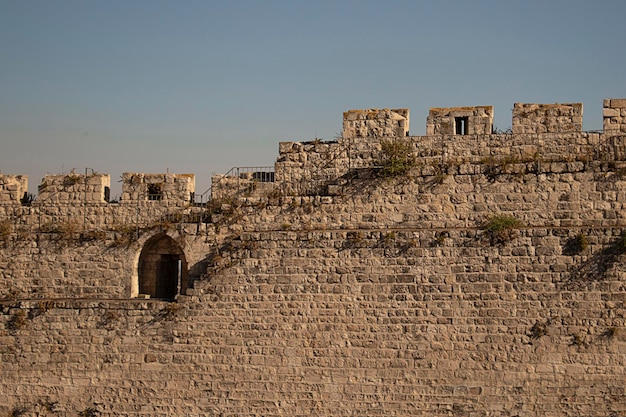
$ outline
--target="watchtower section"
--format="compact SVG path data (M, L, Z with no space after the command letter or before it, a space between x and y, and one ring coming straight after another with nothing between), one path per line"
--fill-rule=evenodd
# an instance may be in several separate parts
M28 188L28 177L25 175L0 175L0 204L4 205L7 204L20 204L26 193Z
M626 133L626 99L605 99L603 102L603 128L606 133Z
M88 175L72 172L68 174L54 175L46 175L38 187L38 201L45 204L54 203L86 202L91 203L108 202L110 191L110 175L94 173Z
M402 109L378 109L356 110L350 110L343 113L343 131L342 138L347 139L359 137L401 137L408 136L410 119L409 114L409 109L404 108Z
M427 135L461 135L488 134L492 133L493 119L493 106L474 106L472 107L432 108L430 110L427 119Z
M547 104L525 103L515 103L512 116L512 131L514 134L523 133L555 133L582 132L583 116L583 107L582 103L563 103Z
M158 201L183 206L190 204L193 200L193 196L195 191L195 174L156 174L134 173L124 173L122 176L122 192L121 203L127 203L141 201Z

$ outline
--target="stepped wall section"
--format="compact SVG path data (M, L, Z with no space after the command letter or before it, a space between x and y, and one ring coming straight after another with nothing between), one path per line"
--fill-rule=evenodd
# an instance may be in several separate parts
M351 132L335 142L281 142L273 182L260 183L254 174L214 181L214 199L207 205L193 204L191 176L178 174L127 175L128 191L119 203L106 202L107 176L79 176L73 185L64 176L47 182L60 198L24 200L24 177L1 176L8 198L0 198L0 412L9 415L107 415L144 416L255 415L592 416L626 416L626 210L626 137L617 129L600 132L559 131L500 134L475 133L408 136L408 113L400 110L345 125ZM389 143L399 144L401 163L411 163L401 175L388 175ZM159 271L177 272L176 288L159 287ZM369 133L400 129L402 134L358 136L365 127ZM150 199L149 184L162 184L160 198ZM436 113L455 118L456 108Z

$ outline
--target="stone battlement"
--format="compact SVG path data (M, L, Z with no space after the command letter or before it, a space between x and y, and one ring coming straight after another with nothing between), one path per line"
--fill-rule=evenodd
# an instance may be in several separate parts
M242 416L518 416L623 416L626 408L626 99L605 99L603 132L582 132L582 104L514 104L511 131L494 132L492 106L434 108L429 111L426 136L409 136L409 109L353 110L344 113L343 136L335 141L281 142L274 167L239 168L213 178L210 200L194 201L194 175L124 173L121 202L108 202L109 175L94 173L45 176L34 201L27 196L27 176L0 175L0 415L163 416L235 415Z
M598 136L591 136L582 132L583 103L555 104L515 103L512 114L512 133L519 136L504 135L500 132L494 132L493 123L494 110L492 106L479 106L440 108L431 108L426 123L426 136L414 136L411 140L432 154L445 146L448 155L474 150L478 155L493 154L508 154L511 146L524 146L537 150L537 143L542 142L545 149L550 149L554 145L574 158L582 152L580 147L561 148L559 133L580 133L584 135L571 138L584 147L585 138L590 138L589 146L596 146L604 140ZM410 117L409 109L368 109L346 111L343 115L343 133L336 148L349 146L355 153L347 166L370 165L379 145L370 141L353 141L359 138L405 137L409 135ZM140 201L159 201L165 204L184 206L192 203L195 190L195 174L168 174L123 173L122 178L122 195L119 203L130 204ZM47 204L63 204L80 201L89 204L109 202L110 176L94 173L85 175L73 172L68 174L47 175L38 186L37 201ZM605 99L603 105L604 138L626 133L626 99ZM7 204L19 205L25 201L29 177L25 175L0 175L0 205ZM278 181L284 183L301 183L300 177L305 178L308 174L301 170L291 174L286 173L293 164L284 159L297 147L296 153L308 154L312 145L287 142L280 145L280 155L277 163ZM437 144L438 139L455 135L453 143ZM481 136L481 140L464 143L465 139L458 136ZM316 145L328 147L327 152L332 152L333 145ZM328 175L341 175L339 170ZM213 192L222 193L222 189L218 188ZM251 182L258 180L250 177ZM227 181L221 181L224 187Z

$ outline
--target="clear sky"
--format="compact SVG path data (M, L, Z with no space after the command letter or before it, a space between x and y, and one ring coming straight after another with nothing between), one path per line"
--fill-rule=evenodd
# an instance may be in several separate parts
M111 175L112 195L119 193L121 172L196 173L198 194L209 186L211 174L225 172L232 166L273 166L280 141L331 140L341 132L342 112L349 109L410 107L412 135L424 134L428 108L474 105L494 105L496 125L503 130L510 127L513 102L584 102L584 130L602 129L602 99L626 97L626 0L425 1L417 0L253 0L190 1L132 0L0 0L0 171L5 174L28 174L31 192L46 173L84 172L86 167Z

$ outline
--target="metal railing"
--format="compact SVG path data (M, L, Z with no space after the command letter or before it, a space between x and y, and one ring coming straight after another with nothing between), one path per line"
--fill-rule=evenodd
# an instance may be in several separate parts
M194 205L200 207L205 207L208 202L212 199L212 190L227 178L236 178L239 180L251 180L256 182L265 183L274 182L275 178L274 166L253 166L251 167L233 167L223 175L217 178L216 182L211 184L209 188L201 194L194 196Z

